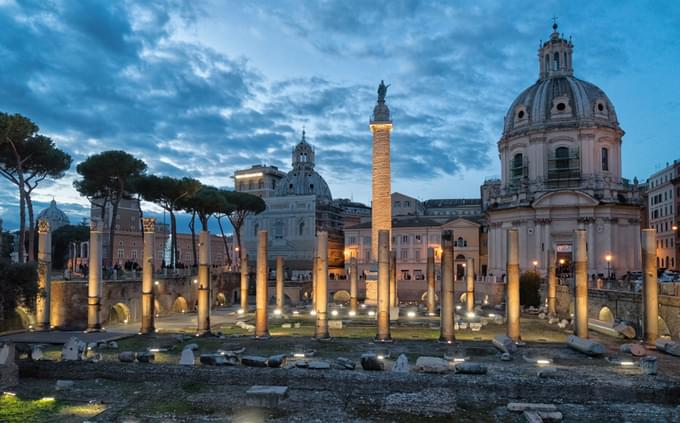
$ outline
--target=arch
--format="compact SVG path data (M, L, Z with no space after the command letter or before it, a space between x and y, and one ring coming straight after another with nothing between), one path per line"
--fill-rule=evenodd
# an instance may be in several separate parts
M666 338L670 339L671 337L671 332L665 320L660 316L658 316L658 336L661 338Z
M172 312L179 313L184 313L188 311L189 309L187 301L184 297L180 295L180 296L177 297L173 303L172 308Z
M458 261L465 261L466 259L465 255L460 254L456 256L455 260Z
M160 315L162 311L162 307L159 301L160 300L156 298L155 300L154 298L154 311L156 315Z
M560 146L555 149L555 160L556 158L555 165L556 169L569 169L569 154L570 156L569 148L564 146Z
M115 304L110 308L108 317L105 323L108 324L113 324L128 323L130 318L130 312L128 306L120 302Z
M219 292L218 294L217 292L215 303L216 301L216 305L221 306L227 305L226 304L226 297L224 293L223 292Z
M420 297L421 301L426 302L427 300L427 295L428 295L427 291L424 291L421 295ZM436 292L435 293L435 302L438 302L439 298Z
M598 320L613 324L615 320L615 317L613 313L609 307L605 306L603 306L600 310L598 314Z
M304 236L305 226L305 225L304 221L301 221L298 226L298 235L300 236Z
M559 52L555 52L554 55L554 68L555 70L559 70L560 66L560 57Z
M549 54L546 54L545 57L545 72L548 72L550 69L550 58Z
M516 153L513 157L511 165L511 175L512 179L521 178L524 174L524 157L522 153Z
M467 294L468 293L464 292L460 295L459 300L459 301L461 304L465 304L467 299Z
M238 304L240 299L239 295L240 291L240 289L233 289L232 294L232 304Z
M16 314L20 320L22 329L28 329L34 327L35 323L35 319L33 314L29 312L29 310L22 306L18 306L15 310Z
M350 294L348 291L344 290L338 290L340 291L336 291L333 295L333 302L338 303L345 303L350 301Z

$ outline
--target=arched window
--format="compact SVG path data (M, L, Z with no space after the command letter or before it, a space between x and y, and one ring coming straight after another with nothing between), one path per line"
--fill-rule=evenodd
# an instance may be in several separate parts
M608 149L603 147L601 150L602 170L605 171L609 171L609 158Z
M569 169L569 149L566 147L559 147L555 150L556 166L557 169Z
M554 55L554 70L559 70L560 66L560 57L558 52L555 52Z
M259 224L255 223L253 227L253 235L254 237L258 237L259 228Z
M283 239L285 227L283 223L279 221L274 224L274 238L277 239Z
M512 179L518 179L524 177L524 159L522 153L518 153L514 155L511 165L511 175Z
M298 228L298 232L299 236L303 236L304 234L305 225L304 222L300 222Z
M550 56L547 54L546 53L545 60L545 72L548 72L550 70L550 66L549 64L550 60Z

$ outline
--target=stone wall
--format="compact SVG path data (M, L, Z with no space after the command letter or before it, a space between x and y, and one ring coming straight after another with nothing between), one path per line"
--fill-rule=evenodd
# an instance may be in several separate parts
M640 293L602 289L589 289L588 304L588 318L601 319L606 312L600 315L605 307L610 311L613 318L629 321L640 327L643 314L642 297ZM659 295L660 333L666 325L672 338L676 340L680 340L680 296ZM560 285L557 289L557 312L562 317L568 317L573 311L572 295L568 286Z
M75 281L53 280L51 286L51 303L50 322L55 328L80 330L85 328L87 319L87 281ZM101 310L104 326L111 323L140 321L141 315L141 280L129 280L124 281L104 281L101 300L102 306ZM159 283L154 285L156 314L162 316L175 312L192 311L196 303L197 293L194 275L184 277L168 277L154 279ZM238 273L212 273L211 298L212 305L231 305L237 301L240 289L240 277Z

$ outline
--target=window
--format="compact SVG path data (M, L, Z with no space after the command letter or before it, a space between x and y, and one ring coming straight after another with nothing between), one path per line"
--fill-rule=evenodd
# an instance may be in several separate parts
M304 233L305 226L304 222L300 222L299 224L298 231L298 235L303 237ZM356 238L352 237L350 239L352 240L351 243L355 243L353 240Z
M402 235L401 239L401 243L407 244L409 240L409 236L407 235Z
M415 259L416 261L420 261L421 257L421 250L419 249L417 249L414 251L415 255Z
M410 207L410 201L405 201L404 203L404 207Z
M607 148L603 148L601 149L602 169L604 171L609 171L609 163L608 150Z
M555 150L556 164L556 169L569 169L569 149L566 147L559 147ZM558 107L559 110L559 104Z
M545 72L548 72L550 70L550 66L549 64L550 60L550 56L547 54L546 53L545 60Z
M409 259L408 258L408 249L402 249L400 258L403 260Z
M284 230L285 228L283 223L279 221L275 223L274 228L274 239L283 239L284 235Z
M524 170L523 153L518 153L514 155L511 166L511 179L518 179L524 177Z
M137 258L137 251L138 250L134 249L132 251L131 249L131 253L130 257L132 260L136 260Z
M417 244L421 244L422 242L422 236L420 235L415 235L415 241Z
M354 236L350 236L349 239L349 244L356 244L356 237Z
M401 207L401 201L395 201L395 208L397 208Z
M558 52L555 52L554 55L554 70L559 70L560 66L560 57Z
M119 259L123 259L124 257L124 250L123 248L119 248L118 251L118 257Z
M258 236L259 228L259 224L256 223L253 227L253 236L256 237Z
M371 249L366 249L365 252L364 257L365 255L365 262L370 262L371 257L370 250Z

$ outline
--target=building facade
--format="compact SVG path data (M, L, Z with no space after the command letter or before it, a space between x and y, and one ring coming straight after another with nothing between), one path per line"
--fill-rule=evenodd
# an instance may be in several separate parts
M647 202L648 224L650 228L656 229L657 235L657 268L678 269L677 243L678 239L678 211L680 191L680 163L676 160L671 164L667 163L666 167L650 176L647 182Z
M596 86L573 76L572 42L560 36L555 24L550 39L539 48L539 80L517 97L506 113L503 133L498 143L501 172L500 184L492 180L482 190L488 223L489 272L498 275L505 274L507 230L514 227L519 230L521 271L535 269L545 276L550 249L555 250L559 259L568 266L572 263L573 245L573 231L580 228L588 230L588 274L605 274L608 270L619 274L640 269L640 187L621 177L621 145L624 132L620 127L613 104L602 90Z
M292 170L281 178L274 193L268 196L262 196L266 204L266 210L260 214L248 216L241 230L242 243L251 262L255 263L258 239L257 235L260 230L268 230L268 260L271 268L277 256L283 256L287 273L295 277L308 277L311 271L316 243L316 233L323 230L328 232L329 253L328 262L330 273L343 273L343 254L344 246L342 209L333 201L330 189L321 175L315 171L315 150L307 141L303 130L302 139L294 148L292 154Z
M275 195L278 185L286 174L278 169L278 167L274 166L253 165L250 169L237 170L233 177L234 181L235 191L247 193L258 196L262 198L267 198Z

